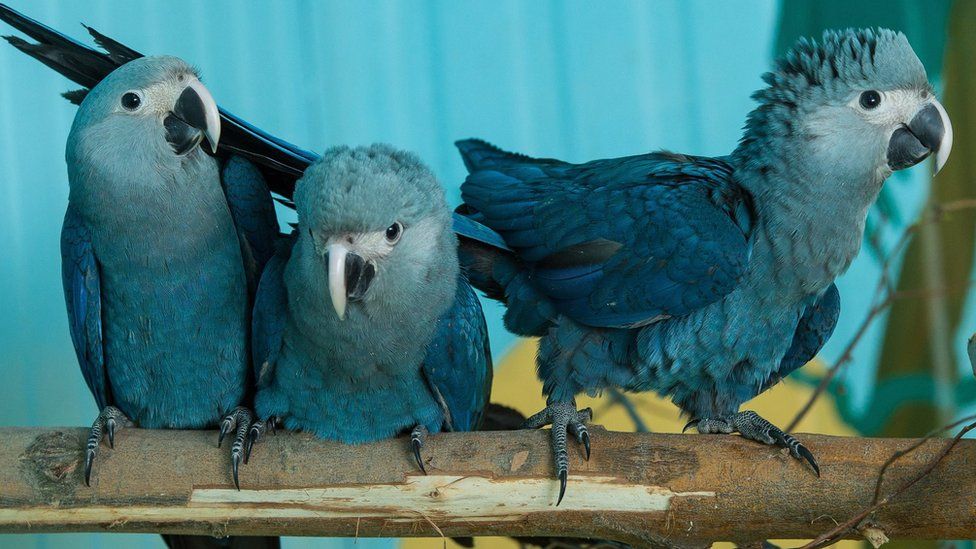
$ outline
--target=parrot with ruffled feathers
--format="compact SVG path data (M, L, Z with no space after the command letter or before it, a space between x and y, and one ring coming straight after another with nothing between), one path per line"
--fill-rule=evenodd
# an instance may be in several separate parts
M487 329L479 301L458 266L457 241L443 192L434 175L415 155L384 145L357 148L337 147L326 151L300 178L294 196L299 221L293 235L281 243L260 282L254 313L253 336L257 383L256 414L268 422L257 422L248 449L266 427L280 421L288 428L347 443L363 443L407 433L420 470L426 469L419 453L427 434L445 430L468 431L478 428L490 394L492 374Z
M473 285L506 304L505 323L514 334L541 337L537 368L548 402L546 408L525 422L530 429L550 424L561 501L569 472L567 435L574 435L589 457L588 410L576 410L575 395L615 388L638 392L653 391L674 401L701 433L736 433L761 443L782 446L820 472L812 453L795 438L753 412L738 408L813 358L833 332L841 304L834 279L845 271L860 249L867 212L888 176L934 155L936 171L946 163L952 144L952 126L906 36L886 29L827 31L819 42L802 39L767 73L737 148L730 155L713 158L661 152L577 164L510 153L477 139L456 143L469 173L463 184L461 212L499 234L508 250L479 241L463 247L461 257Z

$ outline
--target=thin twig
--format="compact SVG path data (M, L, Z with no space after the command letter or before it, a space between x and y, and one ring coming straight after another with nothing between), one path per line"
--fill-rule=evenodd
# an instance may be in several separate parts
M875 504L879 501L882 484L884 476L887 470L894 462L918 448L937 436L949 430L969 422L976 420L976 413L965 417L951 424L941 427L930 432L923 438L917 441L905 449L895 452L882 466L876 483L875 494L872 503Z
M956 445L966 433L976 428L976 420L963 427L933 459L914 476L900 486L893 492L884 498L878 499L880 491L880 484L888 467L900 458L916 449L934 437L931 435L915 443L907 449L897 452L885 463L880 472L874 500L871 505L848 520L834 528L822 534L815 539L800 548L801 549L817 549L834 543L849 532L855 529L869 516L898 496L906 491L932 472ZM976 416L970 416L936 432L941 432L968 420L973 420Z
M882 264L882 271L875 289L872 306L838 359L830 366L813 393L788 426L787 432L794 430L799 423L809 412L815 403L826 390L839 372L853 357L853 353L871 325L894 301L912 296L914 292L924 297L931 295L944 295L936 292L950 293L952 289L926 289L899 292L893 284L892 266L911 240L912 236L925 224L941 222L945 214L970 209L976 209L976 199L962 199L932 206L926 215L904 229L892 250L885 258ZM965 288L972 286L974 281L970 281Z
M635 432L650 432L646 424L641 417L633 403L627 395L615 388L611 388L607 392L613 404L622 406L634 424Z

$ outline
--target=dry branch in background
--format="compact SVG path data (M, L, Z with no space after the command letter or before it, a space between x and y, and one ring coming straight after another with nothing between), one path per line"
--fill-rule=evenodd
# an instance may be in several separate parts
M731 436L645 434L592 431L594 453L589 463L573 452L569 490L560 508L553 507L559 485L552 478L548 433L539 431L493 432L436 435L425 448L430 476L417 473L405 440L390 440L368 445L346 446L286 432L256 445L251 462L242 471L242 492L232 489L227 454L216 449L214 432L124 430L118 437L115 451L103 447L89 489L82 482L84 429L32 429L0 428L0 532L50 532L85 531L344 536L433 536L540 535L596 537L631 543L638 547L702 546L714 540L747 541L774 538L811 538L872 506L878 474L891 456L912 446L913 439L866 439L800 435L820 460L822 479L782 451ZM892 539L960 539L976 537L976 466L976 441L961 440L929 473L874 512L871 524ZM930 465L945 447L926 443L892 462L885 473L885 486L903 486Z
M945 216L957 212L976 209L976 199L962 199L933 205L925 210L919 220L905 228L891 250L886 255L881 266L881 273L874 291L871 307L841 353L840 357L830 366L811 396L787 427L786 432L792 431L812 408L817 399L825 392L841 369L853 358L853 352L863 339L868 329L879 316L890 308L895 301L901 299L930 299L954 293L964 294L958 298L961 300L974 281L969 281L960 287L944 288L925 288L916 290L899 292L896 287L893 269L895 261L902 255L916 233L927 225L940 223Z

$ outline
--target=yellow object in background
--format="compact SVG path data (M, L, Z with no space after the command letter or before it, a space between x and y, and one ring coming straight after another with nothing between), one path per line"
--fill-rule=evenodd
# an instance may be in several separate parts
M545 406L541 383L536 377L535 362L537 340L522 340L496 364L492 398L492 402L514 408L527 416L540 410ZM755 411L775 424L785 427L813 392L810 387L788 378L748 403L744 408ZM628 393L628 398L645 424L652 432L679 433L687 421L676 406L652 393ZM856 435L854 431L842 421L829 394L821 397L799 425L795 432L811 432L838 435ZM634 423L623 406L615 405L607 396L593 397L583 395L577 398L578 407L593 407L595 424L603 425L607 430L634 431ZM437 538L416 538L402 540L402 549L431 549L445 547L445 539ZM508 538L477 538L475 545L477 549L516 549L520 546ZM844 541L835 546L844 549L860 547L860 542ZM461 547L447 539L446 547L452 549ZM722 543L714 546L734 548L734 544ZM821 364L815 362L806 368L822 368ZM784 547L794 546L798 543L783 542ZM726 436L690 434L686 436Z

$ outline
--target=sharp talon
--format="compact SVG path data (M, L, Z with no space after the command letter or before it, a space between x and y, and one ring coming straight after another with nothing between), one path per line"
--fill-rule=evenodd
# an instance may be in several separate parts
M86 486L90 487L90 479L93 461L95 453L91 451L86 451L85 470L85 482Z
M590 437L587 431L583 431L581 434L581 438L585 449L585 457L586 461L589 461L591 453Z
M814 470L818 478L821 476L820 469L812 453L804 446L801 444L796 448L801 457L807 461L811 466Z
M556 506L558 507L563 499L566 490L568 475L568 470L561 470L558 474L560 485L559 495L557 501Z
M229 421L225 420L221 423L220 431L218 437L218 448L220 448L223 440L227 434L231 431L231 425Z
M276 429L277 417L271 416L266 423L269 431L271 435L277 435Z
M413 451L414 456L417 463L421 470L425 475L427 474L421 455L420 450L422 445L419 440L415 439L411 439L411 444Z
M240 491L239 478L239 470L240 458L239 454L235 454L232 458L232 462L233 478L235 486L239 492Z
M111 449L114 449L114 438L116 423L114 419L109 418L106 422L106 427L107 435L109 443Z
M700 421L700 419L693 419L687 423L683 428L681 432L684 433L690 428L697 425Z
M258 440L260 433L257 424L249 430L245 443L244 448L244 457L243 461L245 465L248 463L254 443Z

